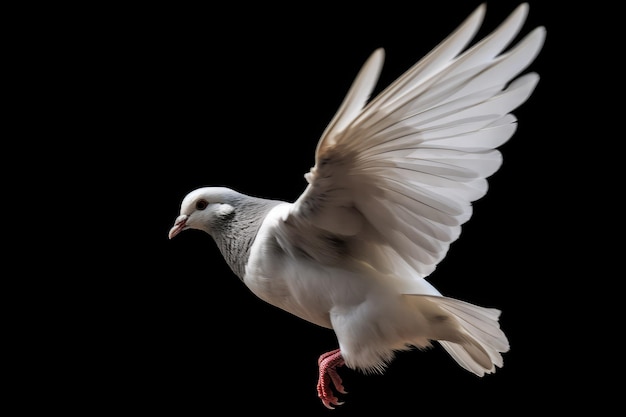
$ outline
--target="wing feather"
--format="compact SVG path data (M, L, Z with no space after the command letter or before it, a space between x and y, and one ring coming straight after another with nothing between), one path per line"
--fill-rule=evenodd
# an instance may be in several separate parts
M381 116L389 113L381 110L382 106L390 106L411 94L415 97L414 88L430 78L432 74L437 74L457 55L463 50L476 34L484 18L486 6L481 4L457 29L427 55L423 58L388 87L384 91L368 104L369 112L363 112L354 120L366 127ZM371 119L367 123L364 119Z
M318 142L315 165L306 176L309 184L293 206L289 215L303 232L314 236L317 230L352 238L351 255L380 270L408 275L410 279L427 277L445 256L450 246L460 235L462 225L472 217L472 203L486 194L488 187L487 178L497 172L502 163L502 155L497 149L516 132L517 120L511 112L526 101L536 87L539 77L536 73L521 74L533 61L541 49L545 38L545 29L539 26L511 47L528 14L528 5L523 3L488 36L468 47L484 19L485 5L480 5L454 32L368 103L381 69L384 54L381 49L375 51L358 74L345 99ZM428 287L416 285L426 291Z
M384 49L378 48L369 58L363 66L335 115L322 135L322 140L318 143L318 148L327 142L332 140L334 132L339 132L344 130L345 128L361 111L370 97L372 91L375 86L381 71L384 59Z

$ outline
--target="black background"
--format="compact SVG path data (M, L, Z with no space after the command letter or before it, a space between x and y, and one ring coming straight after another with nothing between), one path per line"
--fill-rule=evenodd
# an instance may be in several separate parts
M29 331L37 343L27 344L31 369L16 386L36 388L37 393L22 405L89 415L98 411L187 415L266 413L282 415L354 415L368 411L412 415L459 411L495 415L507 411L561 410L574 394L579 373L570 366L576 345L559 308L565 278L557 257L564 213L559 203L569 198L554 159L566 158L563 136L554 134L555 109L562 103L563 75L575 34L568 27L568 11L533 0L522 36L538 25L547 26L546 46L528 70L538 72L542 78L531 98L513 113L520 119L516 135L501 148L505 160L459 239L429 280L444 294L502 310L501 325L512 344L502 369L481 379L461 369L441 348L400 354L384 375L363 375L343 368L347 403L331 413L316 396L317 356L337 346L333 333L303 321L260 301L231 273L208 235L189 230L171 241L166 238L186 193L202 185L224 185L252 195L294 201L307 185L303 176L313 165L316 142L342 100L359 68L376 47L385 47L386 60L376 92L380 91L443 39L481 3L476 1L393 2L343 7L338 4L203 6L164 5L52 11L64 18L47 23L43 35L34 39L36 106L49 112L42 123L56 137L49 150L66 155L51 171L62 174L55 200L64 202L62 236L76 245L50 262L60 267L58 278L36 287L46 302L45 314L37 314ZM512 1L490 1L480 37L494 29L519 3ZM61 201L62 185L72 183L72 194Z

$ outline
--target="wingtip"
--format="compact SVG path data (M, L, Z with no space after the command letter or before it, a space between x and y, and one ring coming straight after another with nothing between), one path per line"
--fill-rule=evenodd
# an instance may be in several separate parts
M485 1L478 6L470 16L471 17L476 17L482 20L486 12L487 4Z
M535 28L534 31L538 33L538 36L541 36L542 40L542 44L545 40L545 38L547 34L547 30L546 27L542 25Z
M529 12L529 3L525 2L518 5L513 12L513 14L519 14L523 16L521 20L525 20Z
M370 59L376 59L382 62L383 60L384 62L385 55L385 51L383 47L380 47L376 48L372 54L371 53Z

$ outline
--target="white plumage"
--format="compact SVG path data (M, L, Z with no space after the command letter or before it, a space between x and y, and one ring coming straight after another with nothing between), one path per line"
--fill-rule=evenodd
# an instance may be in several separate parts
M502 353L509 350L508 340L498 324L500 311L442 296L425 278L435 269L472 215L472 203L487 192L487 178L498 170L503 159L497 149L515 133L516 120L511 112L527 100L540 78L534 72L517 77L534 59L544 43L545 29L538 26L513 47L506 49L521 29L528 12L528 4L522 4L488 36L466 49L482 22L486 10L483 3L448 38L368 103L383 63L383 49L376 50L365 63L336 114L320 138L315 155L315 166L305 176L309 184L301 196L293 203L250 197L224 187L206 187L190 192L182 202L181 213L170 233L170 238L187 228L203 229L213 237L229 265L251 291L264 300L310 322L335 330L340 349L320 357L319 396L327 407L340 404L330 387L344 393L336 368L343 365L366 372L382 372L398 350L429 347L432 341L438 341L461 366L480 377L503 365Z

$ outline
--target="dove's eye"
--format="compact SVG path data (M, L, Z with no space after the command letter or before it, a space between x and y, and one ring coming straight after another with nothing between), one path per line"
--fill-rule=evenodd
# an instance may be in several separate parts
M196 202L196 209L199 210L203 210L208 206L208 202L206 200L202 199Z

